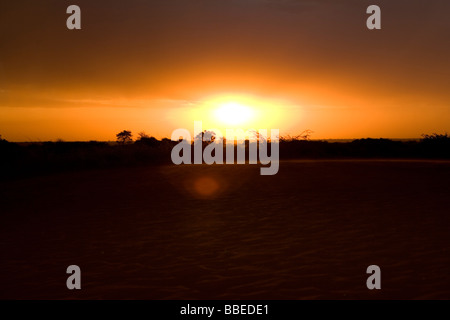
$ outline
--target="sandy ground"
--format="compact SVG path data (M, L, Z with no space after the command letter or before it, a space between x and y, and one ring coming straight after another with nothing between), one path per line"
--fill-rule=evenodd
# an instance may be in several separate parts
M290 161L281 163L279 173L274 176L261 176L257 165L172 166L103 170L38 177L0 183L0 256L0 299L450 299L450 162L441 161ZM66 288L66 268L71 264L79 265L82 273L82 289L74 292ZM366 268L373 264L381 266L382 290L368 290L366 286Z

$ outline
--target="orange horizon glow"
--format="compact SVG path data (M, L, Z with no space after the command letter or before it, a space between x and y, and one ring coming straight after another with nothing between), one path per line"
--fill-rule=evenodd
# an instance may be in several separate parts
M135 137L142 131L158 139L169 138L175 129L184 128L193 131L194 121L203 121L203 129L280 129L280 136L295 136L308 129L313 131L311 139L418 138L423 134L450 132L450 66L449 19L444 15L450 8L449 3L435 4L424 11L421 2L409 1L407 14L400 4L383 1L383 29L369 32L365 25L365 8L347 0L339 4L328 1L248 1L202 1L195 5L176 0L172 3L149 1L137 4L117 3L106 8L102 4L80 0L85 24L80 31L68 31L64 22L65 3L59 3L44 9L40 3L30 3L25 8L13 2L5 3L3 12L8 12L0 21L0 28L6 35L0 58L0 135L9 141L114 141L116 133L129 129Z
M311 106L291 103L285 100L259 97L252 95L233 95L226 94L213 96L186 106L184 101L151 101L145 102L152 107L139 105L135 106L66 106L62 108L50 107L0 107L0 133L4 139L15 142L54 141L60 139L67 141L115 141L115 134L123 130L131 130L136 138L138 132L144 132L159 139L170 138L172 131L179 128L185 128L193 132L194 121L203 121L203 129L220 129L223 133L227 129L280 129L280 136L295 136L308 129L313 131L311 139L398 138L396 139L419 138L423 133L448 132L449 115L445 109L435 114L421 114L416 108L406 112L401 108L392 110L372 109L368 112L352 107ZM397 123L397 118L402 118L402 123Z

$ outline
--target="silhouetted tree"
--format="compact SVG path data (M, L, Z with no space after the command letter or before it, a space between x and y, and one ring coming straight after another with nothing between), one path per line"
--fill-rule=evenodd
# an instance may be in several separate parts
M131 143L132 141L132 135L131 131L125 130L116 135L117 139L117 142L121 144Z
M212 131L205 130L194 137L195 141L202 141L207 144L214 142L217 136L215 132L213 131Z

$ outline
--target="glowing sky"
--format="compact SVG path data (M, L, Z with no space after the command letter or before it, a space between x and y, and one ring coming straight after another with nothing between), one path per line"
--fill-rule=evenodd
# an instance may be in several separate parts
M267 128L279 128L282 134L297 134L309 128L314 131L312 139L377 137L400 138L418 137L423 133L450 131L450 3L446 0L423 1L407 0L341 0L191 0L69 1L53 0L27 1L17 0L0 2L0 134L9 141L63 140L114 140L117 132L126 129L135 132L143 131L158 138L169 137L174 129L183 127L193 131L193 120L201 120L212 126L225 125L215 122L217 110L223 104L243 105L249 108L248 119L239 124ZM373 3L382 8L382 30L370 31L366 28L366 8ZM81 7L82 30L67 30L66 25L66 8L73 3Z

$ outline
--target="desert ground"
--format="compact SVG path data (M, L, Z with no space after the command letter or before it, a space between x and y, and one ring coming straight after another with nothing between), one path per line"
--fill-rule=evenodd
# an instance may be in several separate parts
M258 165L168 165L69 172L9 180L0 182L0 289L0 299L450 299L450 161L392 160L300 160L281 162L278 175L261 177ZM68 290L66 286L66 267L77 264L81 269L81 290ZM368 265L378 265L381 269L381 290L369 290L366 286Z

